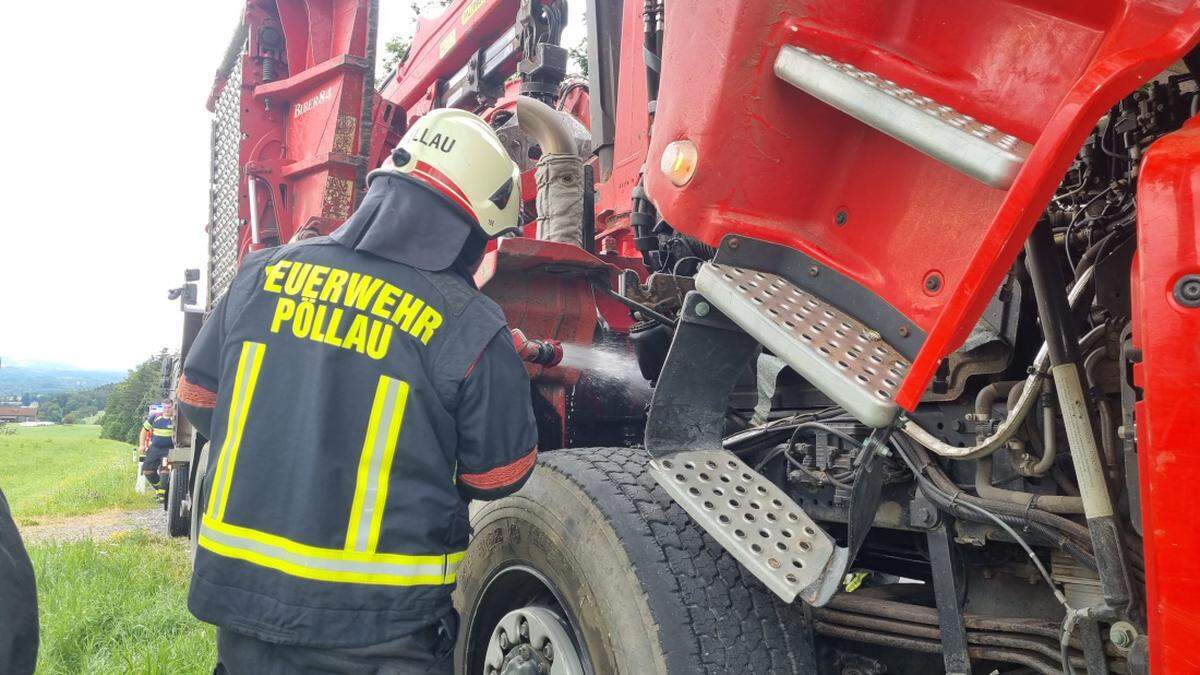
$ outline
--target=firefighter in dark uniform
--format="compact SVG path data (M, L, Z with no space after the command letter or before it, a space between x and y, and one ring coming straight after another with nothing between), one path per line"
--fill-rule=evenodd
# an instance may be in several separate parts
M194 502L202 512L189 606L194 616L218 626L219 672L449 673L458 623L449 598L469 538L468 499L496 499L520 489L536 461L536 431L527 376L499 307L476 289L471 278L489 238L518 227L519 172L486 122L461 110L438 110L415 122L383 168L372 173L362 206L334 233L247 255L240 272L206 321L187 358L178 394L184 413L212 443L207 472Z
M159 469L162 461L173 448L173 438L172 409L170 403L165 403L161 413L151 413L143 423L143 428L148 434L148 443L141 468L148 481L153 485L160 496L165 493L166 484L160 484Z
M39 629L37 595L33 567L3 492L0 489L0 672L9 675L32 675L35 669L39 644Z

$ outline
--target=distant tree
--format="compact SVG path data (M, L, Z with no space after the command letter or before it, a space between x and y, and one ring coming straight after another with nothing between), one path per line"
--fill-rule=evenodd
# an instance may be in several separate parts
M382 80L406 60L411 49L416 26L416 18L431 9L444 9L454 0L410 0L409 7L413 19L408 28L404 32L393 36L385 41L381 75L378 79Z
M43 394L32 398L39 403L39 419L54 422L65 422L67 417L72 415L77 422L66 423L79 423L86 418L94 415L106 405L107 398L115 385L109 384L100 386L87 389L47 395Z
M397 35L387 40L384 45L384 56L382 66L382 75L379 79L385 78L401 64L407 59L409 51L411 47L411 37L404 37Z
M588 45L588 40L585 34L580 43L568 49L568 58L570 62L578 70L578 74L585 78L589 76Z
M62 421L63 415L62 407L55 401L51 400L39 405L38 412L38 419L41 421L57 423Z
M157 355L148 359L132 370L122 382L116 384L108 396L101 427L101 437L131 443L136 443L138 433L149 406L162 400L162 355Z

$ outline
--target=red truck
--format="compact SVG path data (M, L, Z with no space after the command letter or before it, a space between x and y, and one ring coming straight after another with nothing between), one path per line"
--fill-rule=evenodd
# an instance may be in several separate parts
M567 0L455 0L436 21L420 20L408 57L381 83L375 83L377 0L248 0L208 101L214 117L208 302L220 297L246 252L332 231L363 196L364 181L413 120L435 107L468 108L490 122L523 170L524 234L496 242L476 280L526 336L562 342L561 365L529 365L543 459L526 488L473 514L474 542L458 574L457 603L463 616L459 661L463 673L1199 673L1200 502L1192 494L1200 480L1200 120L1200 3L1190 0L728 0L587 0L588 78L571 78L561 40Z

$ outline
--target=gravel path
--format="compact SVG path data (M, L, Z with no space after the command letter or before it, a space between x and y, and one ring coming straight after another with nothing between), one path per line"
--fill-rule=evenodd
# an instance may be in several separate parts
M37 524L19 528L25 544L77 541L86 539L103 540L120 533L141 530L147 531L154 535L166 537L166 513L160 506L152 509L119 511L115 510L80 516L70 517L49 521L41 521Z

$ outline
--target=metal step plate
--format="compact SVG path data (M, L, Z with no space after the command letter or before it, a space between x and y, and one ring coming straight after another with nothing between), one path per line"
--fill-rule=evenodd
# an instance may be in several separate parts
M872 73L797 46L783 46L773 66L777 76L825 103L910 146L993 187L1007 190L1032 149L1028 143L938 102Z
M784 600L790 602L798 595L805 601L816 606L824 605L840 585L846 562L846 550L836 546L835 541L780 489L728 451L697 450L678 453L651 461L650 472L657 482L719 543L761 581Z
M695 276L696 287L707 300L801 375L864 424L876 428L888 426L897 416L899 408L893 399L910 364L875 331L835 307L774 274L706 262Z

